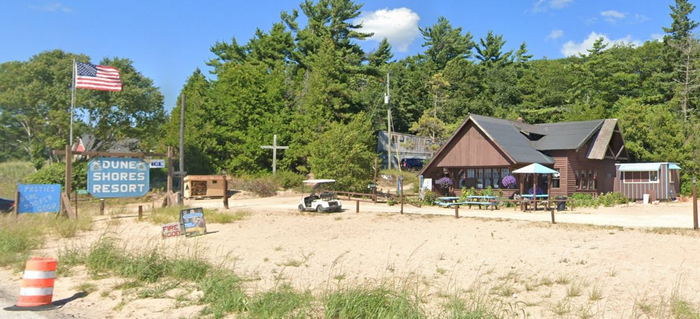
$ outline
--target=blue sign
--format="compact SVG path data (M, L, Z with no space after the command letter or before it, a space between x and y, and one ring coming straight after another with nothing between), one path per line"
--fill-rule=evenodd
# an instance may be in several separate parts
M19 202L18 209L18 213L36 213L59 212L61 208L60 198L61 188L61 184L18 184Z
M128 197L139 197L144 195L150 190L149 179L149 165L144 160L136 158L94 158L88 164L88 171L87 182L88 192L93 196L99 198Z

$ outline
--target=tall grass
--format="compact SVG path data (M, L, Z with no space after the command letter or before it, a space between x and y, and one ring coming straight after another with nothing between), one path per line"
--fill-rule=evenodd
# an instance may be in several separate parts
M25 177L30 175L36 171L30 162L14 161L0 163L0 185L0 197L11 199L14 199L16 188L16 184L22 181Z
M54 214L22 214L17 217L13 215L6 215L0 216L0 266L15 265L20 264L26 259L32 249L40 248L49 236L55 236L65 238L74 237L80 231L89 230L92 226L92 221L90 216L82 216L78 219L67 219L62 217L58 217Z
M361 286L332 292L326 297L325 304L325 317L330 318L392 318L413 319L426 318L426 316L420 307L418 301L410 297L407 293L382 287L374 288L363 287Z
M204 215L207 223L215 223L222 224L231 223L245 219L250 213L246 211L237 211L232 213L228 212L221 212L214 210L204 209ZM147 220L152 223L157 225L176 222L179 221L180 210L184 208L176 207L167 207L165 208L157 208L148 216Z

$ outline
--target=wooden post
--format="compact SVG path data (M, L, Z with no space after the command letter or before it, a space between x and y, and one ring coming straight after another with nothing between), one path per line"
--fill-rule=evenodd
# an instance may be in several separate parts
M15 201L14 206L15 204L13 211L16 217L18 216L19 207L20 201L20 195L19 191L16 191L15 197Z
M537 211L537 174L533 173L533 194L534 210Z
M77 190L74 195L75 195L73 201L74 199L75 213L75 217L77 220L78 216L78 195Z
M172 194L173 188L173 159L172 161L173 154L173 150L171 146L168 146L167 151L167 169L168 171L166 185L166 205L168 206L172 206L173 204L171 201L170 195Z
M360 202L358 199L356 202L356 213L359 213L360 209Z
M105 213L105 201L104 199L100 199L100 203L99 207L100 211L100 215L104 215Z
M455 205L455 218L459 218L459 205Z
M520 207L521 211L524 211L525 206L524 201L522 196L525 194L524 188L525 179L525 175L523 174L522 173L519 177L520 195Z
M555 210L553 207L551 210L551 222L552 224L556 224L555 217Z
M139 221L142 220L143 214L143 209L142 205L139 205L138 208L138 219Z
M225 209L229 209L229 201L228 190L227 175L225 174L224 173L223 178L224 179L223 184L224 192L223 205Z
M551 192L552 186L552 175L550 174L548 174L548 187L547 192L548 196L547 201L547 208L550 208L550 204L551 204L553 199L552 196Z
M693 212L693 222L694 220L693 229L697 231L699 227L698 222L698 216L697 197L696 180L697 179L693 178L692 190Z
M70 145L65 145L65 162L66 160L65 167L64 191L67 197L70 199L70 195L72 190L72 151Z

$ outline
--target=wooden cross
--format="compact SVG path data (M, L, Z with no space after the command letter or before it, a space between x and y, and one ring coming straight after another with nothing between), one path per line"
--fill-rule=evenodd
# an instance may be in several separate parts
M290 148L287 146L278 146L277 143L277 134L273 135L273 145L269 145L261 146L261 148L266 149L272 149L273 151L272 164L272 170L273 174L276 174L276 162L277 150L279 149L281 150Z

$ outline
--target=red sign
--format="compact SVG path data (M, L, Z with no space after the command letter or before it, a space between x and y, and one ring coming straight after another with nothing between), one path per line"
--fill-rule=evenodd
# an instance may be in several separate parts
M178 223L168 223L170 224L166 224L162 225L162 237L165 238L170 237L174 237L182 235L181 225Z

